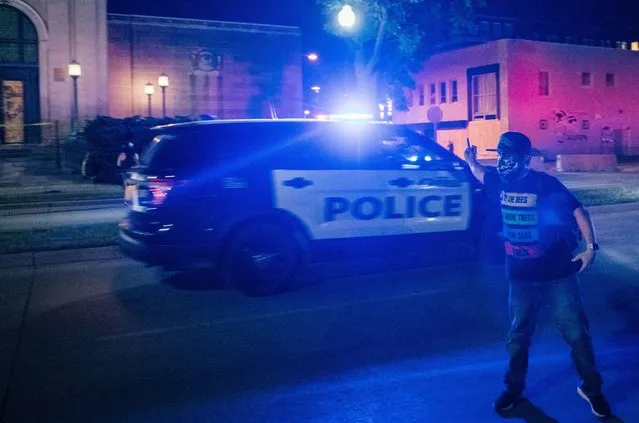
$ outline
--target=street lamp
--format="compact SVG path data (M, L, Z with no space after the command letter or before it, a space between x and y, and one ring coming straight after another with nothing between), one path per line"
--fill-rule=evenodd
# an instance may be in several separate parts
M353 27L355 23L356 19L355 13L350 5L344 5L338 14L338 21L339 25L345 28L349 29Z
M151 102L152 96L154 93L154 87L152 83L148 82L145 86L144 91L145 93L148 97L148 117L151 117L152 113L152 109Z
M72 130L74 134L77 132L78 128L79 113L78 106L78 92L77 81L81 74L81 65L77 61L73 60L68 64L68 75L72 78L73 82L73 94L72 117Z
M162 109L163 117L167 118L166 117L166 89L169 85L169 78L166 74L162 73L158 78L158 85L161 87L162 91Z
M311 87L311 90L315 92L315 93L319 93L321 89L321 87L316 85L315 85Z
M314 53L310 53L306 55L307 59L311 62L316 62L319 58L318 54L313 52Z

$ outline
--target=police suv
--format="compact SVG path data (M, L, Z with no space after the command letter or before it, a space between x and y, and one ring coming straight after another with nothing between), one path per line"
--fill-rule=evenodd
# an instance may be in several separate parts
M402 126L383 123L279 119L275 120L214 120L171 125L154 128L157 133L150 147L129 175L125 192L129 213L120 225L120 244L126 253L150 264L181 268L202 260L213 263L221 275L247 295L256 295L276 292L290 287L301 267L318 254L328 251L340 255L369 252L416 251L431 246L444 235L467 235L471 226L473 185L471 175L465 163L435 143Z

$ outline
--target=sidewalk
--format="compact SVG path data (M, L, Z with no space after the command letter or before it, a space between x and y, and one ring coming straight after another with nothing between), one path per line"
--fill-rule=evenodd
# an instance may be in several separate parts
M4 205L26 203L36 203L57 202L67 200L92 199L122 199L123 188L117 185L95 184L91 181L81 179L76 175L74 179L70 179L66 180L50 176L38 181L31 181L15 186L0 186L0 205Z

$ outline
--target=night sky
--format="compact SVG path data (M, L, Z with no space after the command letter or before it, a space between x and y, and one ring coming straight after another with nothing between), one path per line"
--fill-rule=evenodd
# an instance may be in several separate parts
M175 17L298 26L302 28L304 48L306 52L316 51L321 55L320 63L310 70L307 84L321 82L325 88L343 85L335 68L343 66L346 49L344 41L323 31L324 18L315 0L276 0L270 5L264 0L171 0L108 0L108 12L116 13ZM602 27L616 27L622 25L639 26L639 0L562 0L486 0L487 6L477 12L484 14L570 24L590 25Z
M323 32L323 17L315 0L276 0L271 7L263 0L235 0L231 1L209 0L181 0L177 1L159 0L108 0L109 12L116 13L135 14L220 20L300 26L304 35L304 47L308 50L327 50L335 48L336 40ZM606 26L624 24L639 25L639 0L595 0L591 1L575 0L486 0L487 6L480 13L576 24L589 24L597 26Z

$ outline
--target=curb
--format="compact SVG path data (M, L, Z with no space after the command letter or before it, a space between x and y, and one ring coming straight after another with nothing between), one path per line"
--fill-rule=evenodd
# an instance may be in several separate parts
M19 253L0 255L0 270L5 270L31 268L37 268L45 266L98 261L122 259L127 257L120 251L119 245L111 246L83 248L49 251Z
M122 196L117 197L113 196L110 197L87 199L51 201L37 202L0 203L0 211L11 210L23 210L43 208L75 207L84 207L98 205L119 205L124 203Z

